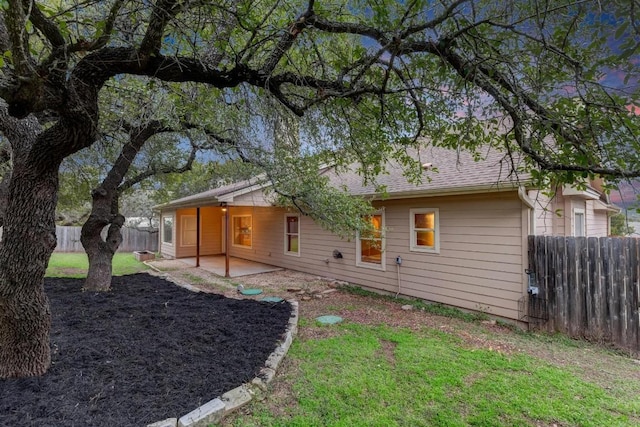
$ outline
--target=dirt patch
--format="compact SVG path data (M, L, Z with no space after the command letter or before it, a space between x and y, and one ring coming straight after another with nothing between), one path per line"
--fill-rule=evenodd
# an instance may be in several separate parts
M68 268L60 267L58 268L53 268L49 274L51 276L59 275L62 276L82 276L86 275L86 269L80 268L66 267Z
M297 405L296 393L293 386L297 378L303 377L301 369L297 361L285 357L281 363L278 370L278 380L271 383L267 392L255 395L256 400L269 404L273 414L279 417L287 417ZM237 413L232 414L233 418L251 414L253 409L249 404L248 406L241 407ZM223 420L223 425L227 425Z
M381 348L379 353L384 357L391 366L395 366L396 359L395 356L395 349L397 345L396 343L388 340L380 340L380 344Z
M476 334L463 330L457 331L457 335L463 339L466 346L477 349L482 349L490 351L495 351L502 354L509 355L516 353L521 352L515 345L506 342L502 342L485 334ZM509 333L506 331L500 331L504 333Z

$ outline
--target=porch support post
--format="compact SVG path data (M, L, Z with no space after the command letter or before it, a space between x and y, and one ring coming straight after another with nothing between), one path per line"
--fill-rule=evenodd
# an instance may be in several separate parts
M227 207L225 214L225 233L226 231L225 240L225 277L230 278L230 250L231 242L230 236L231 234L229 217L230 219L230 206Z
M196 267L200 267L200 207L197 207L196 210Z

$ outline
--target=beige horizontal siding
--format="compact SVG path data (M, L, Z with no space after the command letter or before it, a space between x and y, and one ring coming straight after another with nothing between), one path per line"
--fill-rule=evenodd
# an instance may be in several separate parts
M467 259L464 266L477 271L482 270L493 272L497 270L517 274L521 274L521 262L516 262L516 258L510 258L511 263L498 260L491 261L481 260ZM414 264L420 269L424 269L422 265L424 261L424 254L420 253L410 252L402 255L403 263L403 268ZM438 257L438 265L446 266L452 268L459 268L460 264L459 260L461 254L456 254L453 256L442 256L441 253ZM393 252L387 248L387 254L391 257L390 260L395 262L395 256L393 254L400 251Z
M284 221L282 215L275 215L275 208L267 207L231 207L229 210L231 217L239 215L251 215L252 219L252 248L246 248L232 245L230 248L231 255L274 265L271 255L274 252L283 248L283 239L282 235L284 228L283 224L277 221Z
M529 198L534 202L535 210L534 217L535 215L535 235L554 235L554 222L553 218L555 207L555 205L549 197L541 192L536 190L530 190L528 193Z
M483 244L501 244L507 246L521 246L521 236L496 236L494 235L490 236L484 235L458 234L451 233L441 236L441 241L453 243Z
M570 226L566 221L567 215L567 202L562 194L559 191L554 198L552 207L554 207L550 213L551 220L553 221L553 229L552 235L561 236L569 236L572 234L572 230ZM570 217L570 209L568 214Z
M401 268L401 293L407 295L514 319L518 319L517 302L522 295L524 278L522 218L523 206L515 192L481 196L464 196L386 201L378 204L385 209L385 221L388 229L386 243L386 271L356 266L356 242L344 240L322 229L306 216L301 218L300 246L301 257L284 255L284 209L255 207L251 208L232 208L232 215L251 214L253 222L253 247L249 249L231 247L231 255L314 274L335 278L378 290L396 292L398 288L396 256L404 258ZM440 254L413 252L409 251L409 209L422 207L438 208L440 220ZM334 259L332 253L336 249L342 253L343 259Z
M609 222L607 213L602 211L598 212L594 210L595 201L590 200L586 202L586 206L585 213L586 217L587 235L591 237L607 237L609 233L608 220Z
M608 224L608 218L606 212L597 212L593 209L594 201L588 200L573 196L569 197L563 196L561 192L558 192L553 199L537 191L530 191L529 195L534 201L536 205L536 235L542 235L569 236L573 235L574 219L574 209L584 209L585 213L586 232L587 236L594 237L602 237L607 236L609 231Z
M495 228L502 229L506 229L514 232L520 228L521 224L521 218L514 218L505 215L502 221L496 221L496 218L501 218L498 216L491 218L478 218L474 217L472 224L469 220L469 218L452 219L447 216L443 218L440 218L440 223L442 227L449 228L463 234L472 229L482 229L483 232L488 232L484 229L491 229Z

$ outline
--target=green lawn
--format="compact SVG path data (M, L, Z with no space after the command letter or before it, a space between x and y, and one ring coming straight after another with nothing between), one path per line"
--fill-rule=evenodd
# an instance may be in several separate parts
M80 278L85 277L88 269L88 261L86 253L56 253L51 256L46 274L47 277L61 277ZM142 263L137 261L132 253L116 253L113 260L113 275L121 275L137 273L149 268Z
M605 386L581 377L570 367L557 366L526 354L507 355L490 349L469 348L457 335L426 328L420 332L397 328L348 323L332 327L339 329L339 335L323 339L296 340L288 353L289 367L282 382L288 383L288 396L278 403L268 392L265 401L252 403L250 415L238 416L229 421L235 426L556 426L638 426L640 421L640 379L637 368L624 383L611 382ZM551 344L540 341L538 345L565 346L566 342L552 340ZM613 359L632 365L629 359L610 354ZM529 335L528 340L540 339Z

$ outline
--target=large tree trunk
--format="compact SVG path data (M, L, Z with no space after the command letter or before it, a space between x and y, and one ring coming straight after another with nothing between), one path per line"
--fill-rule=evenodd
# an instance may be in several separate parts
M100 186L92 191L92 211L89 218L82 227L81 236L81 242L88 256L89 264L89 270L84 286L85 290L102 291L108 291L111 285L112 273L112 258L122 242L121 228L124 223L124 218L119 212L119 193L124 187L128 188L147 177L146 172L123 184L122 182L136 156L145 143L152 136L167 129L158 121L152 121L137 127L129 128L129 140L123 147L119 156ZM101 233L106 226L109 226L106 239L102 239ZM196 152L192 150L192 156L186 167L190 167ZM149 172L149 176L156 172Z
M14 162L13 174L10 182L4 221L3 238L0 248L0 378L43 375L48 368L51 360L49 343L50 315L48 301L44 293L43 279L49 259L56 245L55 225L54 221L58 187L58 164L55 160L37 159L41 165L34 167L34 159Z
M122 242L122 236L120 230L124 222L124 217L118 213L118 204L117 189L106 189L102 185L92 192L93 203L91 215L82 227L81 236L81 242L88 256L89 268L83 289L95 291L108 291L111 285L113 256ZM105 239L103 239L101 233L106 225L110 225Z
M82 84L74 87L63 100L60 114L54 124L43 129L33 115L16 118L5 113L17 110L12 104L0 106L0 123L3 133L11 144L13 165L7 192L0 199L6 206L0 213L4 217L2 241L0 245L0 378L43 375L50 366L51 358L49 339L51 320L48 302L44 292L44 277L49 259L56 245L55 217L58 189L58 172L61 161L67 156L91 144L95 139L98 118L97 101L97 87ZM30 96L37 98L37 93Z

